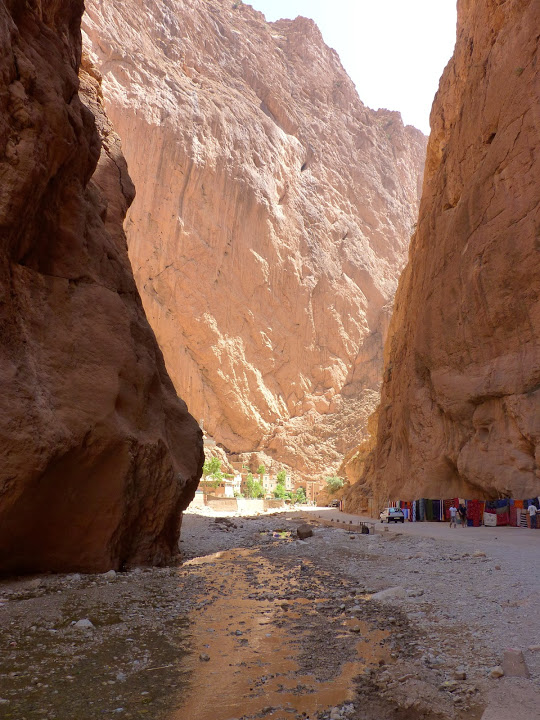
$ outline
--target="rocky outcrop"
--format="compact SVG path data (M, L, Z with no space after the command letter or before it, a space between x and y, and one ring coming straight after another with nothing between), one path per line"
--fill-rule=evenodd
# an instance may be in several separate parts
M537 63L540 21L540 5L530 0L459 1L458 36L455 53L442 78L431 116L432 133L429 141L424 186L417 232L412 242L409 263L400 282L387 348L377 442L368 478L378 498L514 496L524 498L540 495L540 139L540 71Z
M166 562L176 551L181 512L193 495L202 463L202 434L173 389L152 332L146 320L131 271L122 223L134 191L116 137L101 109L98 77L89 66L81 75L86 101L96 115L103 140L102 148L93 114L78 97L82 1L29 0L25 3L3 0L0 4L0 213L0 372L2 387L0 403L0 572L64 570L98 571L130 564Z
M130 257L145 309L158 338L174 385L214 439L233 453L260 451L267 467L275 458L307 475L336 468L344 454L363 437L365 421L378 399L386 321L416 216L426 139L418 130L404 126L398 113L368 110L360 101L335 52L327 47L313 22L304 18L269 23L248 5L222 0L130 0L120 3L88 0L84 25L89 49L102 74L106 109L120 135L138 193L126 223Z

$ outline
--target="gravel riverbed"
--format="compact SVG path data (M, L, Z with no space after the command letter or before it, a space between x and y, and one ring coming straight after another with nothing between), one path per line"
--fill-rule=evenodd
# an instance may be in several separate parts
M428 537L430 529L375 526L376 534L363 535L327 526L315 513L278 513L246 518L200 510L184 514L181 545L184 561L179 567L133 569L127 572L98 575L50 575L0 581L0 718L8 720L123 718L154 718L160 720L344 719L361 720L461 718L499 720L507 708L519 708L521 720L540 719L540 589L535 570L539 547L535 532L527 539L524 531L502 528L495 535L471 528L453 536L446 527L436 529L440 536ZM529 677L501 675L502 656L510 647L522 651ZM314 536L298 541L295 529L308 518Z

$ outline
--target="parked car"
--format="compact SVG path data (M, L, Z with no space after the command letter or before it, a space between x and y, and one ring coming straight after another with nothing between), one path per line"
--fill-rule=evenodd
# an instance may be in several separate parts
M333 508L341 506L340 505L340 501L337 499L333 499L328 503L328 507L333 507Z
M404 523L404 514L401 510L396 508L391 507L389 508L385 508L380 514L380 520L382 524L385 520L387 523L392 522L400 522Z

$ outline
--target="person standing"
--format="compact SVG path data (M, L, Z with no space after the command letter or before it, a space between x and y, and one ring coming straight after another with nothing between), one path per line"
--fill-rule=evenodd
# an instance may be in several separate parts
M536 506L532 503L528 506L528 510L530 518L530 528L534 530L537 526L537 510Z
M457 527L456 519L457 513L457 508L453 505L449 508L450 518L450 527Z
M462 503L460 503L458 508L459 518L460 516L461 524L462 528L466 527L467 523L467 511L465 505Z

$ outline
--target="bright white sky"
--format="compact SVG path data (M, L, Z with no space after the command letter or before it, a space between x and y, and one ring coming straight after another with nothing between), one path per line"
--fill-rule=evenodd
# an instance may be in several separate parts
M246 0L246 3L263 12L269 21L301 15L314 19L320 28L326 43L336 50L346 71L356 85L361 100L375 110L381 107L400 111L406 124L412 124L429 135L429 114L440 76L453 51L456 33L456 0Z

